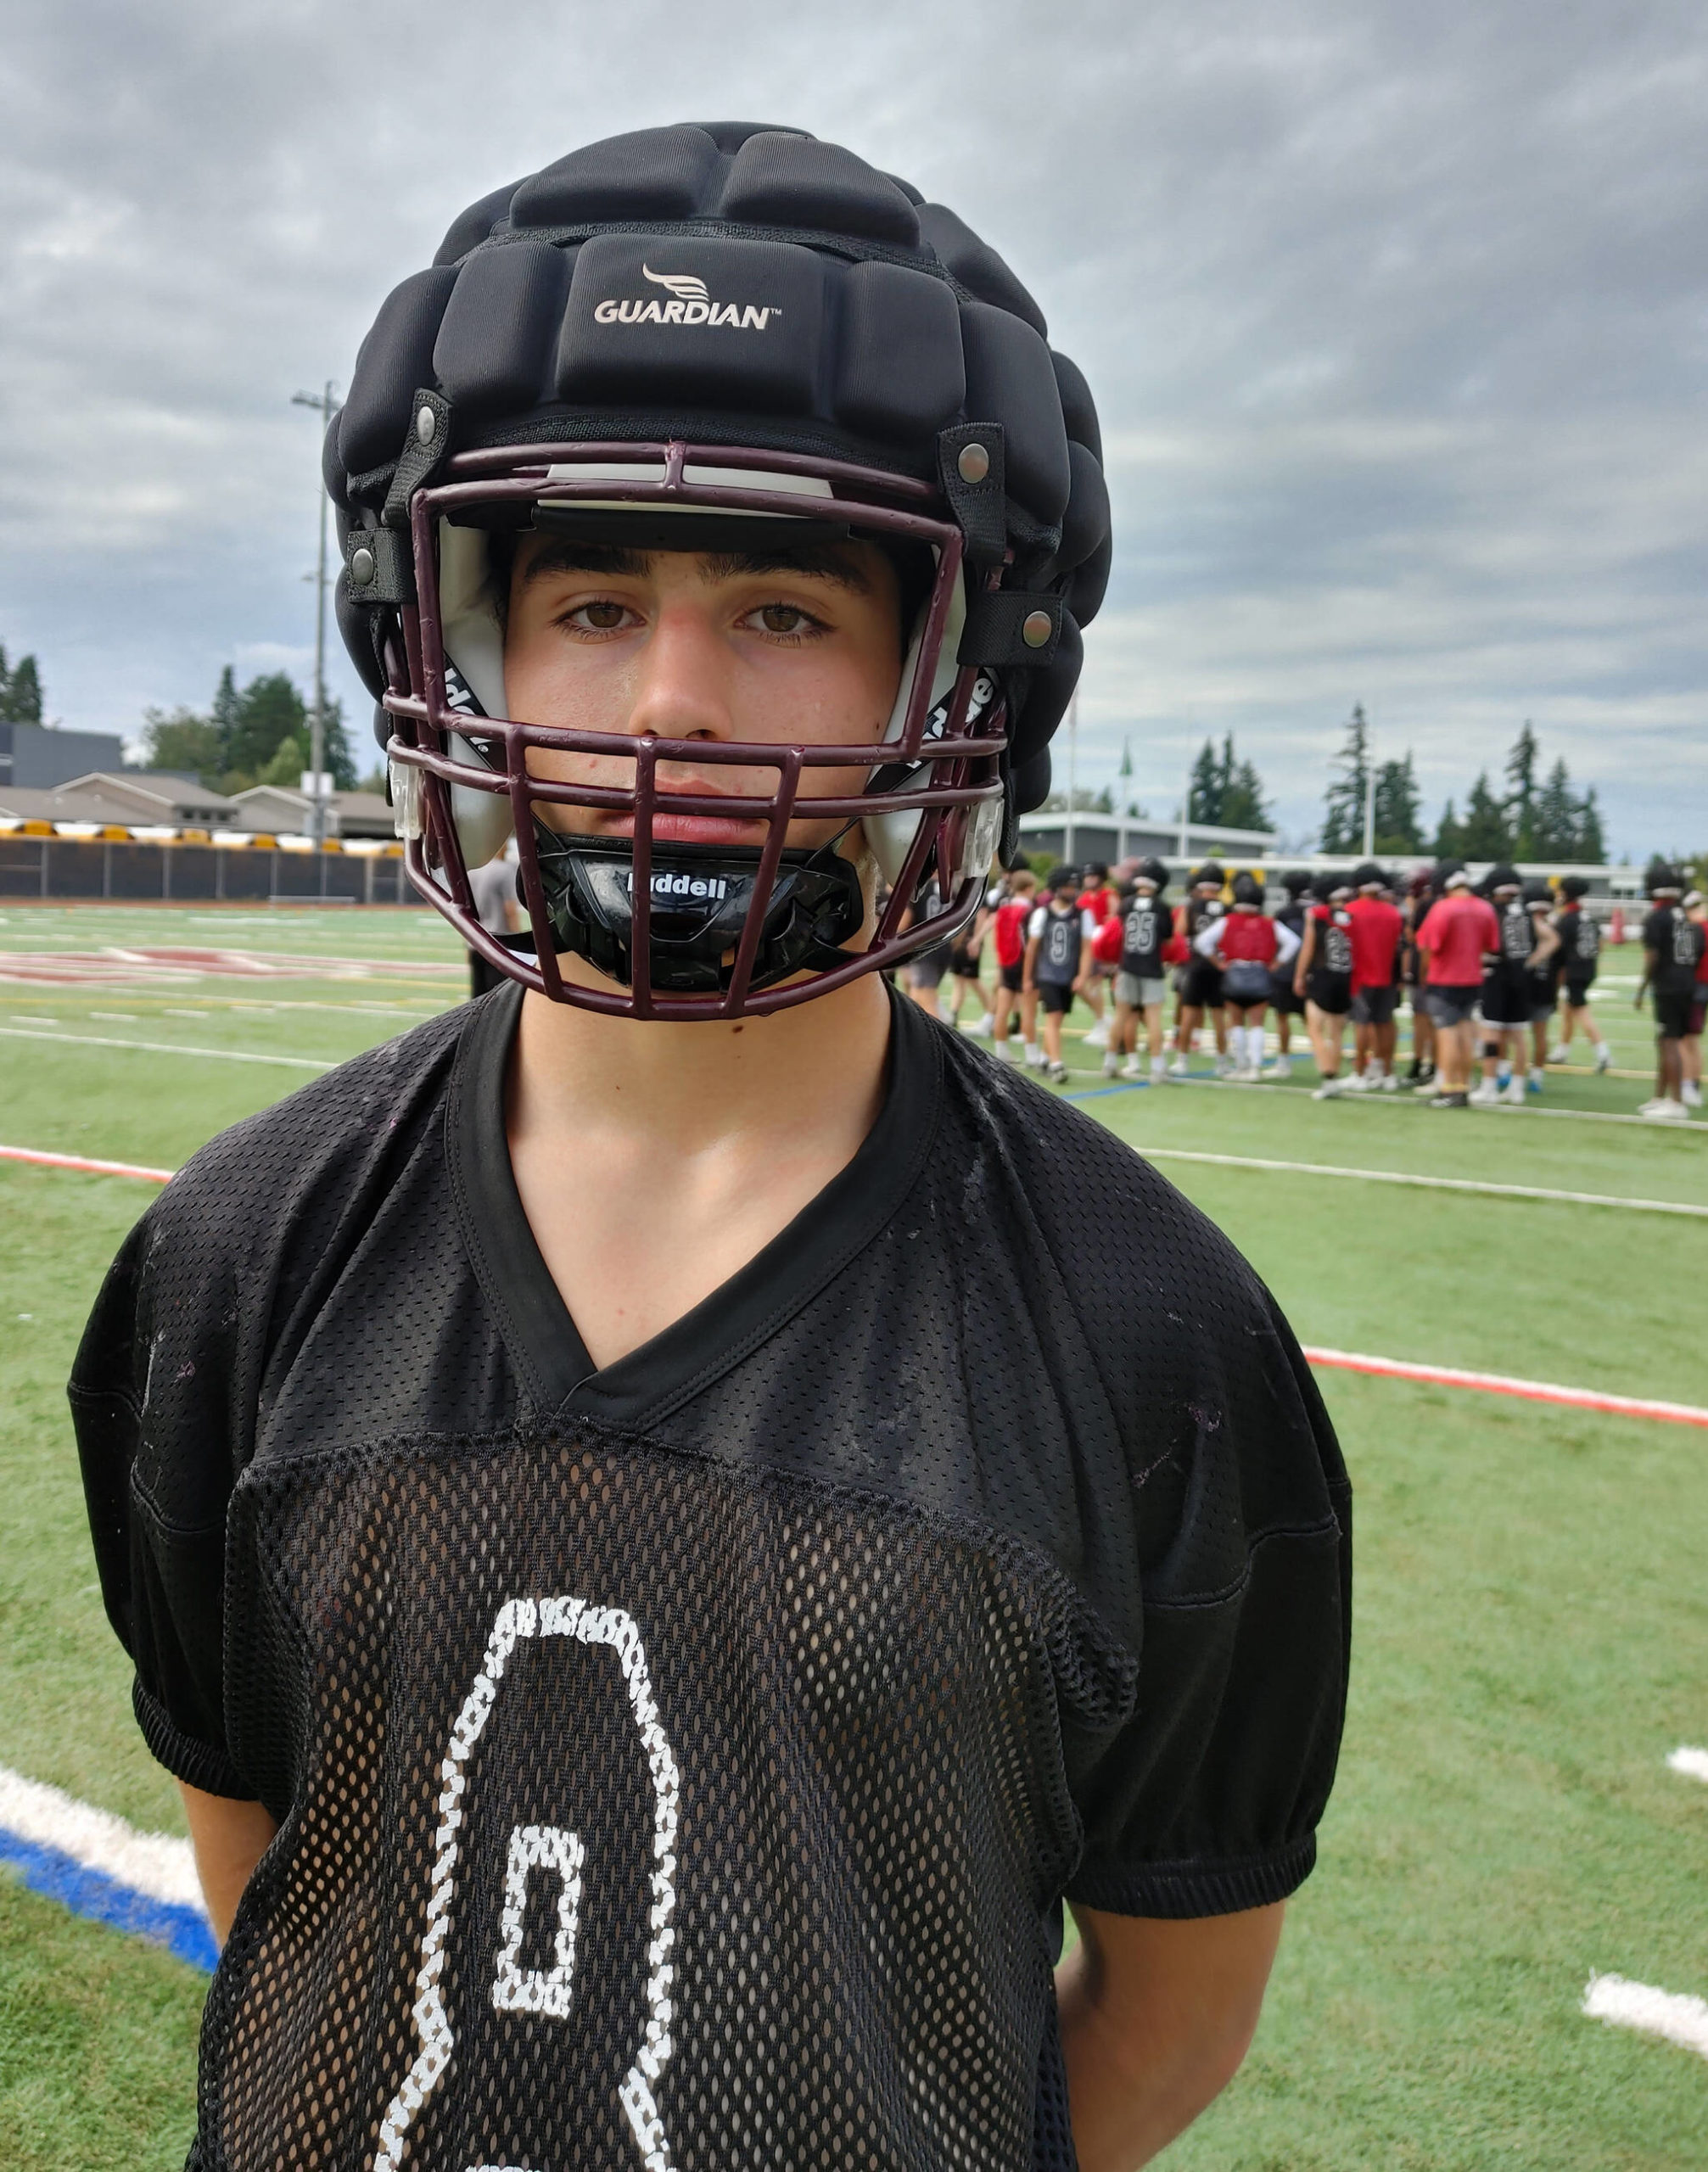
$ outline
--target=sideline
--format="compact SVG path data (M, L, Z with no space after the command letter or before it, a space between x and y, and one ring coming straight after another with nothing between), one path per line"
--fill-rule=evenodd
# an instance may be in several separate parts
M120 1818L78 1800L60 1790L0 1766L0 1859L14 1866L23 1884L81 1915L157 1943L204 1973L211 1973L218 1955L188 1839L139 1831Z
M75 1046L91 1046L279 1066L322 1072L335 1068L341 1059L312 1059L305 1057L87 1035L0 1025L0 1035Z

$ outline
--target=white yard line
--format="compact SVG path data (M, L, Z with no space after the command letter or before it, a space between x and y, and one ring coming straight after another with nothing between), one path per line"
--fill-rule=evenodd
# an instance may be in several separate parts
M1618 1208L1708 1219L1708 1206L1460 1178L1408 1173L1154 1146L1142 1141L1133 1141L1138 1151L1149 1159L1361 1181L1414 1188L1434 1189L1492 1196Z
M1708 2059L1708 2001L1689 1995L1672 1993L1613 1974L1599 1974L1590 1977L1581 2009L1587 2017L1663 2039Z
M321 1059L137 1040L0 1026L0 1036L78 1046L92 1046L294 1068L319 1072L334 1068L342 1059Z
M1708 1749L1686 1745L1678 1747L1670 1753L1666 1761L1669 1770L1708 1784Z
M165 1904L205 1911L189 1841L171 1836L140 1831L117 1817L80 1801L56 1788L31 1779L0 1766L0 1828L25 1841L53 1850Z

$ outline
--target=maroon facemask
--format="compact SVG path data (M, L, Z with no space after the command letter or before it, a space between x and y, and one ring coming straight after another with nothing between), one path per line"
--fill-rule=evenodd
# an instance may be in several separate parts
M576 1007L645 1019L733 1019L791 1006L945 939L975 910L1001 829L1005 713L995 674L955 661L965 611L963 535L936 488L907 476L799 453L672 442L517 445L457 456L409 504L415 601L400 610L402 644L386 650L392 785L410 878L473 950L523 985ZM501 584L494 579L494 539L533 529L641 550L741 551L851 538L910 547L931 570L886 736L871 744L683 740L574 729L504 714ZM480 924L468 877L514 837L531 948L510 948ZM688 843L658 833L664 815L734 819L764 826L749 846ZM547 778L529 770L529 749L580 758L616 784ZM790 822L806 816L842 826L829 845L791 847ZM719 792L707 771L766 771L767 789ZM557 809L596 811L607 818L596 836L565 832ZM861 789L817 796L818 772L865 770ZM597 969L594 984L566 975L559 958L574 954ZM362 533L350 535L350 580L361 593ZM873 861L888 892L868 927ZM671 769L698 772L698 786L670 782Z

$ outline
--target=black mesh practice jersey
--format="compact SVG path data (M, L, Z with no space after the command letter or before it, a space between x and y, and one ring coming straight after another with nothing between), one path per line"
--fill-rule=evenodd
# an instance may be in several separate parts
M1587 982L1595 977L1599 964L1599 932L1597 922L1579 907L1572 904L1554 914L1553 923L1561 938L1560 955L1564 976L1569 981Z
M595 1371L535 1246L509 1169L501 1089L520 995L508 987L365 1055L211 1142L162 1193L115 1262L80 1350L71 1392L106 1604L136 1665L136 1711L153 1752L195 1787L266 1804L281 1827L245 1891L204 2018L195 2164L205 2172L854 2172L1072 2167L1051 1975L1063 1895L1096 1908L1172 1918L1235 1911L1285 1896L1309 1871L1342 1722L1348 1629L1348 1499L1341 1458L1308 1369L1265 1289L1210 1224L1114 1137L898 1001L882 1112L854 1162L746 1268L653 1342Z

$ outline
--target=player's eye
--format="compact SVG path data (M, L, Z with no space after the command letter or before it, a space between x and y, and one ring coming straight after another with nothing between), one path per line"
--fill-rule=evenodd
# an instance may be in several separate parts
M639 623L638 618L624 603L610 598L595 598L576 606L566 614L563 623L580 633L604 634L623 630L628 622Z
M748 614L745 623L772 637L787 641L799 641L826 630L824 622L798 605L777 601L758 607Z

